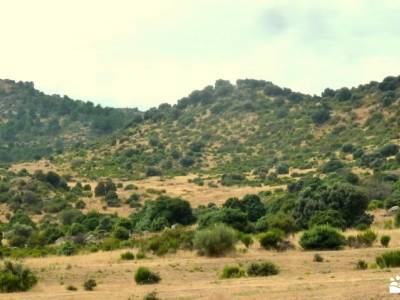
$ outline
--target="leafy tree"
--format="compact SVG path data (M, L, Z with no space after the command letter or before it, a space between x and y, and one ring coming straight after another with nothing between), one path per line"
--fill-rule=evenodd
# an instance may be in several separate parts
M330 118L330 112L328 109L324 108L319 108L311 116L314 123L318 125L321 125L328 121Z
M175 224L187 225L191 224L195 221L190 204L186 201L179 198L172 198L165 196L161 196L153 201L146 201L144 207L139 211L131 216L133 226L138 230L143 230L158 231L167 226L171 226Z

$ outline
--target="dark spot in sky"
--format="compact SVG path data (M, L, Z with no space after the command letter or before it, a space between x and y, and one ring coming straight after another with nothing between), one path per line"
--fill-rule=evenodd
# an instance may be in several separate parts
M267 32L271 34L278 35L284 32L288 29L289 25L287 19L284 14L280 10L276 9L268 9L262 16L262 23L263 29Z

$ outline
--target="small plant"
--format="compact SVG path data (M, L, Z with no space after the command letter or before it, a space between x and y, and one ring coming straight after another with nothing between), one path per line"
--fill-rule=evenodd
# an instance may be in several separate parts
M376 263L380 268L395 267L399 267L400 265L400 251L398 250L396 251L389 251L384 253L377 257L376 258Z
M17 292L22 291L26 291L33 287L37 282L37 278L29 268L27 268L20 264L6 261L0 270L0 292L5 293Z
M357 261L356 265L356 269L359 270L366 270L368 267L368 263L364 260L361 259Z
M383 235L382 237L381 235L380 242L383 247L388 247L391 239L392 238L388 235Z
M267 276L276 275L279 273L279 269L276 265L271 262L267 261L259 263L252 263L248 266L247 271L248 276L253 276L251 277L260 276Z
M139 267L135 274L135 280L137 284L153 284L158 283L161 279L159 275L149 270L148 268L144 267Z
M68 285L66 288L67 290L72 291L77 291L78 290L77 287L76 287L72 285Z
M239 235L239 240L244 244L246 248L248 248L253 244L253 240L251 236L252 235L247 234L243 234L243 233Z
M146 258L146 257L145 253L140 251L140 253L139 251L136 255L136 259L138 260Z
M73 243L67 242L63 244L62 244L59 249L58 252L60 255L71 256L77 253L77 248Z
M313 261L316 262L323 262L324 260L324 259L320 254L316 253L314 256Z
M133 260L135 259L135 255L131 252L128 251L123 253L120 256L121 260Z
M375 242L377 238L377 234L371 230L369 229L358 235L357 236L357 240L358 238L361 242L363 244L368 247L372 246L374 242Z
M83 286L86 291L92 291L97 285L96 281L93 279L89 279L84 282Z
M244 270L237 266L225 266L220 275L220 279L238 278L243 277L245 274Z
M143 300L159 300L161 299L157 296L157 292L155 291L153 291L149 293L144 296Z

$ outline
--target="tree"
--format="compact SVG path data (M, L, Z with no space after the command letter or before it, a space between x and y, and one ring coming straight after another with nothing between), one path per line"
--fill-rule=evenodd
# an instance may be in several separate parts
M336 98L340 101L346 101L350 99L352 95L351 91L346 87L342 87L336 94Z
M138 230L143 230L158 231L163 229L167 226L171 226L175 224L187 225L192 224L195 220L190 203L179 198L173 198L165 196L161 196L153 201L146 201L144 207L139 211L131 216L133 226Z
M324 108L320 108L315 111L314 112L311 117L312 117L313 122L318 125L321 125L328 121L330 118L330 112L328 109Z

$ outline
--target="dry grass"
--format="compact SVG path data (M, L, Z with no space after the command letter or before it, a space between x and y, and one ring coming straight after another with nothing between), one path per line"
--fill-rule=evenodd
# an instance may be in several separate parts
M256 244L245 253L240 252L233 256L221 258L212 258L198 257L194 252L182 252L162 258L153 257L139 261L120 262L119 255L123 251L105 252L69 257L55 257L28 259L24 262L34 269L40 276L39 283L31 292L8 295L0 295L0 299L142 299L143 295L156 289L162 299L389 299L388 288L389 278L398 273L400 269L385 270L373 269L362 271L355 270L355 263L359 258L372 262L377 254L385 250L378 246L365 249L350 249L339 251L327 251L319 252L325 259L323 263L312 262L315 252L296 250L280 253L262 250ZM247 278L224 280L219 280L217 273L227 264L247 263L267 258L281 267L281 274L266 278ZM162 280L160 284L153 286L137 286L134 281L134 272L140 266L147 266L160 273ZM92 292L87 292L82 289L82 283L88 278L94 278L99 286ZM400 246L400 230L385 231L392 236L392 249ZM65 290L67 285L74 285L79 289L76 293Z

